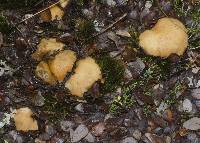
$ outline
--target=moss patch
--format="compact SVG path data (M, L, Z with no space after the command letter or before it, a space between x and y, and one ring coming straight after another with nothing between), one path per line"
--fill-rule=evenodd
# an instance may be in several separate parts
M93 42L94 39L91 38L93 34L95 31L94 25L92 20L85 19L81 18L79 18L75 20L75 25L76 35L75 35L78 42L84 42L89 43Z
M45 97L45 105L43 107L44 111L48 116L48 120L51 122L55 122L65 118L68 114L69 110L69 108L67 107L65 102L60 100L55 96L51 95L49 95Z
M2 15L0 15L0 32L2 32L4 34L9 34L11 32L12 28L7 19L7 18Z
M100 65L103 75L104 80L105 80L104 84L102 84L101 89L102 93L106 93L114 91L117 87L118 86L120 85L123 79L125 70L124 66L121 61L116 60L108 56L104 56L102 57L97 60L99 65Z

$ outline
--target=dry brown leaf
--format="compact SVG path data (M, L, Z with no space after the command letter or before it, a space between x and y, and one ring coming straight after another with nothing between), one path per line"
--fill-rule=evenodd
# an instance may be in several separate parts
M147 30L140 35L139 38L139 43L146 53L150 55L163 57L165 58L171 55L172 54L183 55L188 45L188 39L187 30L185 27L179 20L171 18L163 18L159 20L158 20L157 24L150 30Z
M76 60L76 56L75 52L74 52L70 50L65 50L63 51L62 51L58 54L56 55L54 59L49 61L49 66L51 71L58 80L59 81L63 81L68 72L72 72L71 71Z
M55 38L52 38L48 39L42 39L39 44L38 43L37 50L32 54L32 58L36 60L40 61L45 54L50 53L56 51L62 50L64 48L64 44L60 42L57 42Z
M45 82L51 84L49 85L53 85L56 84L56 80L54 76L51 72L47 63L43 61L42 61L37 65L36 69L35 74L36 72L36 76L43 80Z
M22 131L26 132L32 130L38 130L38 125L36 120L32 118L33 113L32 112L28 107L24 107L26 108L21 108L16 110L16 112L14 116L14 120L16 128L18 131Z
M75 70L75 74L70 77L70 79L66 82L65 87L69 89L72 95L73 95L77 96L82 97L85 92L98 80L102 78L101 72L100 68L93 58L89 57L86 58L79 61L78 62Z

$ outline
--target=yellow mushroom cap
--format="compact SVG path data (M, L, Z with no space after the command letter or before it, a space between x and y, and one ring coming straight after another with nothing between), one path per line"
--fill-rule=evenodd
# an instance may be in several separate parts
M32 130L38 130L38 125L36 120L32 118L33 113L32 112L28 107L24 107L26 108L21 108L16 110L16 112L14 116L14 120L15 124L17 130L21 131L25 131L26 132Z
M71 0L59 0L61 7L64 8L67 6L70 1Z
M163 19L159 19L155 26L150 30L147 30L140 34L139 39L139 44L148 55L150 55L162 57L166 58L172 54L183 55L188 45L188 39L187 30L185 26L178 20L173 18L161 18Z
M93 58L89 57L86 58L79 61L78 62L75 70L75 74L71 76L69 80L66 82L65 87L68 88L72 95L73 95L77 96L82 97L85 92L98 80L102 78L101 72L100 68Z
M49 66L46 62L42 61L37 65L36 69L35 74L36 72L36 76L43 80L43 81L52 85L56 84L56 80L54 76L51 72L49 68Z
M55 20L61 20L64 14L64 11L58 6L54 6L50 8L51 15L51 19L52 21Z
M52 38L46 39L45 38L41 40L37 47L37 50L32 54L32 58L34 58L36 60L40 61L44 55L50 52L59 51L57 50L62 50L64 48L64 44L60 42L57 42L55 38Z
M62 51L54 57L54 59L49 61L49 66L50 70L54 75L57 79L59 81L63 81L65 77L68 72L72 72L71 71L76 60L76 56L75 52L74 52L70 50L66 50Z

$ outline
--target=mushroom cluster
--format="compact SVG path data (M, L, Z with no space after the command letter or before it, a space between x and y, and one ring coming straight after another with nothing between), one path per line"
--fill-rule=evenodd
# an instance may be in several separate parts
M59 0L59 4L58 5L54 5L40 14L41 19L45 22L47 22L57 20L61 20L64 15L64 11L63 9L68 5L69 1L70 0Z
M56 41L56 39L51 38L49 39L42 39L38 45L37 49L32 55L32 56L35 60L40 61L36 68L35 72L37 77L38 77L45 82L51 85L55 85L57 82L63 82L65 78L72 70L74 66L77 59L76 53L74 51L70 50L64 50L64 44L60 42ZM94 59L90 57L86 57L86 58L79 60L76 65L75 72L69 79L66 83L65 86L71 93L73 95L77 96L82 97L94 83L100 79L101 79L101 71L99 66ZM56 53L54 52L58 53L53 57L54 58L47 61L42 60L44 55L49 54Z
M147 30L140 34L139 39L139 44L148 55L157 56L161 57L166 58L172 54L183 55L188 45L188 39L187 30L185 26L178 20L173 18L161 18L151 30Z

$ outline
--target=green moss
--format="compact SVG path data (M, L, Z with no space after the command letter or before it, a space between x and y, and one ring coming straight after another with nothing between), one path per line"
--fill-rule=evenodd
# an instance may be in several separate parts
M77 18L79 19L75 20L75 30L77 31L76 34L76 38L78 42L83 42L90 43L94 40L91 38L93 34L95 31L94 25L92 20L85 19L81 18Z
M64 119L69 112L69 108L66 105L66 103L60 100L56 97L52 95L48 95L50 96L46 96L45 99L45 105L43 107L44 112L48 115L48 120L51 122L55 122L59 120Z
M7 19L7 18L2 15L0 15L0 32L5 33L3 34L7 34L11 32L12 28L9 23Z
M102 92L105 93L111 92L115 90L121 83L123 79L124 75L125 69L122 63L122 62L119 61L112 58L108 56L104 56L98 59L97 60L97 61L101 68L103 75L103 77L105 80L104 84L102 84L101 89Z

